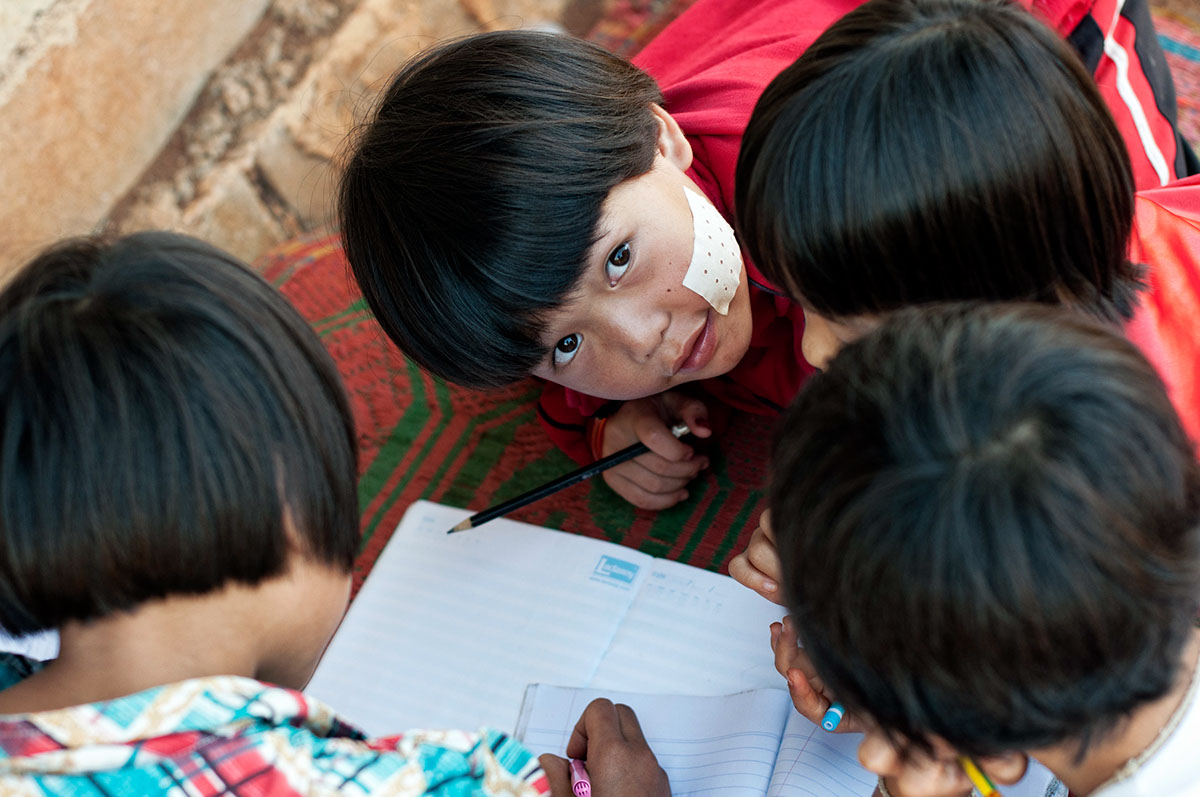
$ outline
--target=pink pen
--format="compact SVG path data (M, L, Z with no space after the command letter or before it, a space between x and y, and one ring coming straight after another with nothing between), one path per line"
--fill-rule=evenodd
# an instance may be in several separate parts
M572 759L569 762L569 770L571 777L571 787L575 797L590 797L591 793L590 781L582 760Z

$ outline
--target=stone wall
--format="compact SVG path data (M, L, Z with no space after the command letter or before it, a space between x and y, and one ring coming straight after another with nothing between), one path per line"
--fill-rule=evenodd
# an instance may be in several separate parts
M0 209L0 268L51 239L92 229L139 178L178 126L214 68L224 60L260 18L269 0L178 0L167 15L156 0L5 0L0 29L5 31L0 52L0 180L4 193Z
M0 7L0 183L6 188L0 206L0 279L39 247L59 237L108 227L120 231L150 228L178 229L207 239L249 261L288 236L322 227L328 217L335 156L353 120L367 107L381 83L405 58L438 39L485 29L550 25L583 33L602 10L603 0L172 0L3 0Z

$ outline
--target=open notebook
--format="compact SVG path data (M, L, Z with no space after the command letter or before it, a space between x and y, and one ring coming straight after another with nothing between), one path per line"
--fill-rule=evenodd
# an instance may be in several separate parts
M669 778L674 797L705 794L726 797L869 797L875 790L877 778L857 764L857 748L862 735L827 733L794 711L787 691L776 689L760 689L714 697L640 694L533 684L528 687L515 733L533 752L563 755L572 730L587 704L598 696L633 706L648 742ZM1065 797L1067 791L1042 767L1035 762L1019 784L1003 788L1004 797Z
M409 508L335 635L307 690L374 736L414 728L513 729L519 714L526 739L537 751L563 753L568 733L593 695L614 696L634 707L672 780L673 794L764 794L777 756L803 760L829 777L852 783L845 791L779 791L771 794L870 795L875 780L853 762L857 736L824 734L795 713L773 665L768 628L783 611L725 576L656 558L613 544L498 518L477 530L445 534L470 512L421 501ZM707 786L689 774L720 767L741 768L753 745L770 750L771 766L747 792ZM527 684L564 683L593 690L536 688L524 702ZM679 744L693 744L697 738L710 739L708 746L681 753ZM1042 789L1016 793L1023 797L1042 797L1048 777L1042 776ZM830 750L838 763L816 764Z
M712 695L780 685L769 645L769 624L782 618L782 610L725 576L649 556L623 546L499 518L475 530L448 535L444 532L471 513L419 500L406 513L349 610L306 691L374 735L413 727L474 728L484 724L509 731L517 718L526 685L539 682L644 692Z

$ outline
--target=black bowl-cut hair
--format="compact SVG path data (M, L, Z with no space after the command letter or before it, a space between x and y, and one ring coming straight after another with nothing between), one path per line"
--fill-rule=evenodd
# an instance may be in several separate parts
M650 106L663 100L652 77L600 47L571 37L528 31L484 33L431 48L405 65L394 78L366 123L351 136L339 193L339 218L346 254L357 283L387 336L421 367L452 382L471 387L498 387L520 380L549 355L542 337L545 315L569 299L597 236L602 205L615 185L651 170L659 126Z
M1200 475L1195 452L1156 372L1135 347L1105 323L1043 304L910 308L891 314L877 330L843 349L805 388L783 418L775 446L769 497L789 609L815 669L848 711L860 712L896 738L925 746L936 736L966 754L985 756L1078 743L1080 754L1138 709L1177 686L1200 599Z
M19 634L107 616L168 595L204 594L230 583L253 585L286 572L293 551L349 573L357 550L356 440L349 405L334 363L309 325L275 289L233 257L195 239L169 233L141 233L110 242L93 239L71 240L54 246L31 261L0 295L0 626Z
M738 162L735 205L740 239L765 275L829 319L879 313L920 303L969 300L1067 303L1112 322L1133 316L1142 268L1126 260L1134 209L1134 184L1126 146L1094 82L1072 47L1029 12L1009 0L872 0L840 19L765 89L748 124Z

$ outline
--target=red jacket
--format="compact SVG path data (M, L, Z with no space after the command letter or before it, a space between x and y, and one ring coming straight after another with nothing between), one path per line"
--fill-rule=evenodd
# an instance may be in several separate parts
M1146 264L1148 288L1143 294L1138 312L1127 328L1127 335L1143 352L1162 376L1172 400L1193 442L1200 442L1200 177L1193 177L1162 188L1141 192L1137 195L1134 233L1131 245L1131 259Z
M792 63L829 26L864 0L699 0L648 44L633 61L657 80L664 93L664 106L680 124L693 148L694 160L688 173L726 219L732 221L736 163L744 129L762 89L784 68ZM1139 188L1161 185L1155 164L1165 158L1172 178L1178 160L1173 123L1158 113L1151 88L1132 43L1136 32L1128 19L1115 13L1116 0L1022 0L1063 35L1094 29L1107 37L1093 71L1129 145ZM812 369L802 358L803 313L777 294L747 259L754 330L750 349L741 363L724 376L699 383L712 397L749 412L770 413L788 404ZM557 445L576 460L587 463L595 458L588 441L589 419L601 408L609 412L617 405L548 383L539 405L540 418ZM1118 67L1109 52L1128 66ZM1158 151L1158 162L1146 153Z

